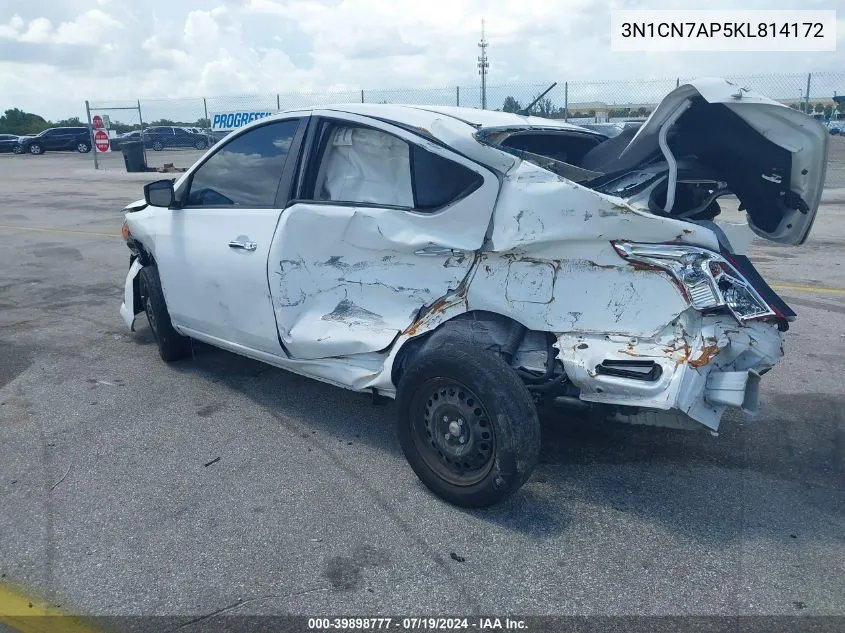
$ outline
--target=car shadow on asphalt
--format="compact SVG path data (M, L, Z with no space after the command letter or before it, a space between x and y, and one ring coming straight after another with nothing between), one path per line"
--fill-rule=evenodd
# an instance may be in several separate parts
M543 440L540 463L533 477L516 495L495 507L478 510L459 510L515 532L542 539L566 532L572 520L566 508L572 501L660 522L697 540L727 542L751 530L764 536L797 538L802 526L793 506L798 498L828 518L831 536L840 531L845 515L845 425L840 402L827 394L784 395L768 394L769 402L757 419L738 415L725 416L719 434L610 423L559 410L542 412ZM291 418L329 448L359 442L401 458L393 427L394 405L373 406L371 396L344 390L205 345L195 344L194 359L173 364L176 371L197 374L241 393L276 414L276 419ZM748 510L749 503L764 503L760 495L771 497L767 508ZM825 521L815 521L812 529L819 530Z

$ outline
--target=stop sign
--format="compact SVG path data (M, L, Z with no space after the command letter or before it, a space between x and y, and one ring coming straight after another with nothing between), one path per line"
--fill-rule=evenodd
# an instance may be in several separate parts
M102 117L99 115L95 115L92 120L94 129L103 129L104 127L104 123Z
M95 146L97 151L102 153L110 151L110 140L108 135L105 131L100 129L95 132L94 136L94 140Z

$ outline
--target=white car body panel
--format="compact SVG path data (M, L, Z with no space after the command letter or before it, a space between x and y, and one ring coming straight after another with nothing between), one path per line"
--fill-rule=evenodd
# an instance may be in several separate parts
M563 122L457 108L352 104L283 114L279 118L301 115L334 117L380 129L471 169L484 178L480 188L434 213L294 200L286 209L237 210L203 209L195 221L189 209L167 210L134 203L125 209L130 233L158 264L171 320L178 332L233 352L345 388L394 395L393 364L405 344L470 311L500 314L534 331L554 334L556 354L584 402L642 407L645 411L666 412L715 430L727 405L754 411L758 377L782 356L782 335L772 323L740 322L728 313L702 316L667 271L625 262L610 243L615 240L693 246L719 252L719 235L706 224L656 216L624 199L594 191L475 139L476 126L532 125L579 130ZM742 111L749 124L783 144L795 121L768 102L743 95L740 108L753 103L766 110ZM724 91L698 82L671 94L640 130L631 145L659 129L662 120L694 91L708 99L725 99ZM602 360L651 359L662 371L658 380L648 383L595 373ZM138 306L133 305L133 284L140 267L136 260L127 276L121 315L131 329ZM747 227L726 226L731 247L740 254L749 244ZM231 254L226 243L239 235L258 243L256 252ZM816 138L810 125L791 138L800 165L801 145ZM382 187L385 183L345 182L341 172L336 186ZM232 138L277 118L270 117L241 128ZM519 359L538 358L538 349L519 349ZM811 199L816 185L809 180L800 185ZM405 185L397 182L395 193L401 203ZM176 182L177 189L192 174L193 167Z

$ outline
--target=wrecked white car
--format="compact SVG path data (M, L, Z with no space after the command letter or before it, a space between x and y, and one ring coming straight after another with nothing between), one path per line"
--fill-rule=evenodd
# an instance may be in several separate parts
M166 179L145 186L145 199L126 207L124 235L132 252L121 314L128 327L143 310L166 362L190 355L191 338L345 388L396 398L399 441L414 471L437 495L462 506L483 506L503 499L525 483L538 459L540 430L536 409L539 404L580 403L635 422L716 430L727 406L756 411L760 377L782 357L782 334L795 316L741 253L753 234L785 245L805 242L819 204L826 168L827 131L806 115L715 78L684 85L669 94L641 128L610 138L558 121L464 108L362 104L291 111L257 121L227 137L175 182ZM735 195L748 217L747 235L715 221L722 195Z

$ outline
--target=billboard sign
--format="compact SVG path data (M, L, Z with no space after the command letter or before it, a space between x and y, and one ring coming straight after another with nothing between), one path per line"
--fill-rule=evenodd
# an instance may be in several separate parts
M262 110L260 111L249 110L245 111L235 111L211 113L211 126L212 132L217 132L232 131L259 119L276 114L278 112Z

